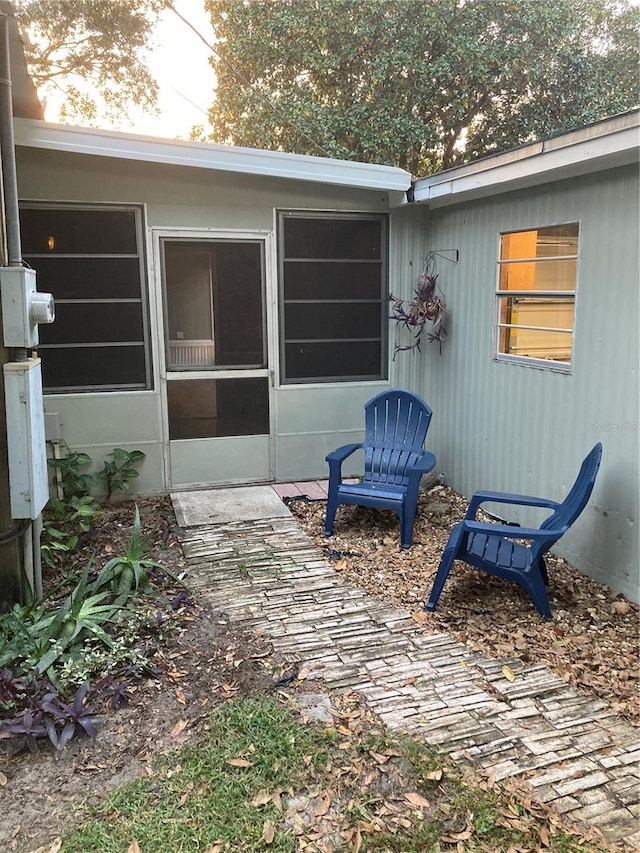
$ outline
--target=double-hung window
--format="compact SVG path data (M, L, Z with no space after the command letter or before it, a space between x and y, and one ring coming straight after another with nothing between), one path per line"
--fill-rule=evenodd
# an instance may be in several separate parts
M578 222L506 233L500 236L500 256L498 264L497 307L497 358L531 364L538 363L566 370L571 363L572 354L577 273L579 229Z
M131 206L39 205L23 204L20 213L23 255L25 259L37 272L38 290L54 294L57 318L53 324L39 326L44 389L48 392L143 389L151 386L146 307L144 297L144 273L141 208Z
M280 323L281 329L281 376L284 383L374 380L385 378L387 369L387 216L374 214L337 214L282 212L279 219Z

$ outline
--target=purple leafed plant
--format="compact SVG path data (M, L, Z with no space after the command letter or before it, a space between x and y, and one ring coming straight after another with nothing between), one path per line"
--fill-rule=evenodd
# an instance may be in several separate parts
M389 299L392 303L391 313L390 317L412 333L412 341L408 344L402 344L396 343L394 349L394 358L399 351L410 350L421 351L421 343L428 323L432 324L431 332L427 332L428 342L438 341L440 352L442 351L442 344L447 338L447 332L442 324L447 305L444 299L436 293L437 281L438 276L423 273L418 280L418 285L411 300L403 300L390 293Z
M124 680L120 680L108 673L96 686L96 700L101 701L106 701L111 709L115 710L131 701L134 695L129 683Z
M44 722L50 740L57 749L62 749L74 735L86 735L94 739L97 733L96 726L100 719L95 715L96 706L85 701L89 687L89 683L85 682L77 689L72 703L64 703L54 691L44 696L41 702L41 708L45 715Z
M48 735L43 711L25 708L12 719L2 721L0 728L0 738L15 738L18 751L26 745L32 753L37 750L37 739Z

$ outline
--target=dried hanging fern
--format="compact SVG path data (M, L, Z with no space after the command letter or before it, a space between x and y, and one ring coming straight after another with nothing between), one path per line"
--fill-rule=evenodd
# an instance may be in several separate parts
M421 352L421 345L424 333L431 323L431 330L427 332L428 342L438 341L440 354L442 350L442 344L447 338L447 332L443 325L443 321L447 306L445 300L436 292L438 275L428 274L426 266L418 280L418 285L411 300L403 300L390 293L389 299L392 303L391 313L390 317L412 333L412 341L408 344L402 344L396 343L394 349L394 358L399 351L414 350Z

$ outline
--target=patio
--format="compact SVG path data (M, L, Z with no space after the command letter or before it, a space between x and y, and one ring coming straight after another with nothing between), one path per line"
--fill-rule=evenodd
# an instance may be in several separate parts
M518 658L495 659L472 651L446 633L426 635L408 611L387 604L342 579L278 498L303 495L320 498L327 494L325 480L282 485L174 493L172 497L192 581L209 603L228 614L232 621L263 633L273 644L276 654L296 668L299 681L321 681L330 691L355 690L390 729L411 731L456 759L471 761L497 781L515 776L529 781L534 798L575 819L595 826L612 839L623 840L635 847L640 844L638 779L640 751L636 730L613 712L605 702L582 695L541 664L525 664ZM220 510L233 504L234 520ZM514 673L513 682L504 677L505 665Z

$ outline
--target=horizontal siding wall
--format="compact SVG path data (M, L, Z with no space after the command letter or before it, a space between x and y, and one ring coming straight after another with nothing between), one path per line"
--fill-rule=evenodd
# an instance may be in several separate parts
M573 482L582 459L597 441L603 441L603 462L591 501L574 527L561 540L556 551L585 573L638 601L639 408L638 197L638 170L630 167L432 211L423 252L459 249L458 264L436 258L439 281L449 306L448 328L450 337L439 356L434 344L425 346L422 355L398 354L397 382L417 390L435 410L428 445L438 456L437 469L451 486L468 497L479 488L534 494L562 500ZM566 374L493 360L493 318L499 233L572 221L580 221L580 249L572 373Z

